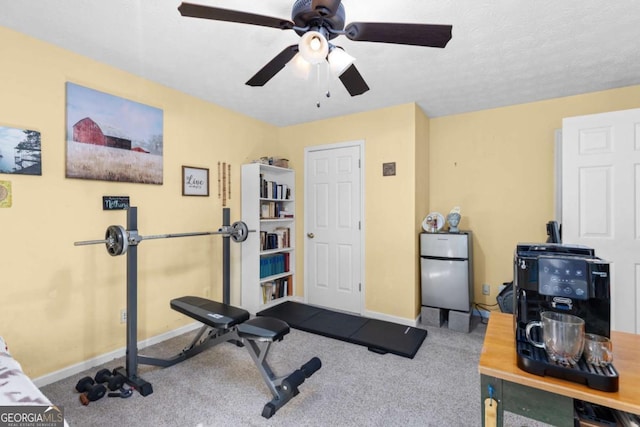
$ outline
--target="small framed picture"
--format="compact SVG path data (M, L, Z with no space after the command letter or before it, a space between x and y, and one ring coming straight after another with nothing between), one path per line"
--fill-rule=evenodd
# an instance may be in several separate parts
M396 174L396 162L391 162L387 163L383 163L383 176L395 176Z
M182 196L209 196L209 168L202 168L187 166L182 166Z

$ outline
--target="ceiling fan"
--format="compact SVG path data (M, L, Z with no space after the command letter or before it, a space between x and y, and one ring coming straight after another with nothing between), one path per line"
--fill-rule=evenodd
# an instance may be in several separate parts
M215 20L270 27L285 30L294 30L301 38L299 43L285 48L245 83L250 86L263 86L281 70L299 53L308 63L315 64L328 61L331 68L337 75L351 96L361 95L370 89L353 63L355 59L349 55L340 47L333 44L329 41L342 34L352 41L364 41L444 48L451 38L452 25L401 23L354 22L345 25L345 9L340 0L296 0L293 6L290 20L238 11L183 2L178 8L182 16Z

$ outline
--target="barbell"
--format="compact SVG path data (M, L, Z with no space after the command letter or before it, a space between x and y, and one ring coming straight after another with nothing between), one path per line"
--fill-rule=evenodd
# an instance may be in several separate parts
M74 246L105 244L108 253L112 256L117 256L125 254L130 246L137 245L140 241L145 240L198 236L213 235L222 235L225 237L230 237L234 242L239 243L244 242L247 238L249 232L255 232L255 230L249 230L246 224L241 221L236 221L232 225L222 226L218 231L204 232L195 232L164 234L144 236L139 235L136 230L126 230L123 226L117 225L110 225L105 232L105 238L100 240L91 240L74 242Z

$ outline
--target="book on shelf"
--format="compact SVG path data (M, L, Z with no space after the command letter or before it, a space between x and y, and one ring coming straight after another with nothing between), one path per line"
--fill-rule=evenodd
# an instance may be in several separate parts
M287 217L289 214L289 212L283 209L282 202L272 201L263 201L260 205L260 219L278 219ZM290 217L293 217L292 213Z
M277 237L276 244L277 242L276 248L290 248L290 227L276 227L274 231Z
M272 281L261 283L263 305L270 301L288 296L293 296L292 281L292 276L289 276L277 279Z
M275 194L274 186L278 186L277 185L274 181L265 180L263 176L261 179L260 193L260 197L266 199L273 199Z
M269 217L269 205L266 203L262 203L260 206L260 218L263 219L264 219Z
M277 249L290 248L290 228L286 227L277 227L273 232L261 231L260 234L260 250L263 251Z
M286 295L288 296L292 296L293 294L293 276L287 276L285 279L287 284L286 287Z
M276 197L277 191L277 183L274 181L268 181L268 185L267 196L268 198L272 198L274 199L278 197Z
M273 283L271 282L266 282L261 284L263 301L263 304L265 304L271 300L273 299Z
M291 191L288 185L265 179L264 175L260 173L260 198L266 199L287 200L291 199Z
M290 271L289 269L290 265L290 253L281 253L260 257L260 278L263 278L280 274Z
M284 219L292 218L290 219L294 218L294 216L293 212L288 211L286 208L284 208L280 210L279 215L280 218L286 218Z
M293 291L292 276L287 276L276 280L276 282L279 282L279 286L277 286L278 294L279 299L286 296L293 296Z

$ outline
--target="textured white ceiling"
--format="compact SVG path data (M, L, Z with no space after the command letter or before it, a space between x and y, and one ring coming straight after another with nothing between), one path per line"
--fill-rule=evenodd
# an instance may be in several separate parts
M352 98L335 77L301 80L288 66L260 89L243 84L286 46L297 43L298 37L295 32L262 27L181 17L178 11L180 0L0 0L0 25L7 27L274 125L285 126L416 101L429 117L435 117L619 87L640 84L640 0L344 0L347 21L411 22L453 25L453 37L445 49L350 41L345 36L333 40L357 59L356 65L372 90ZM294 0L190 0L190 2L289 19ZM324 97L328 87L332 97Z

